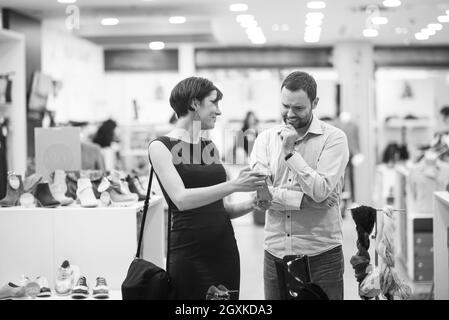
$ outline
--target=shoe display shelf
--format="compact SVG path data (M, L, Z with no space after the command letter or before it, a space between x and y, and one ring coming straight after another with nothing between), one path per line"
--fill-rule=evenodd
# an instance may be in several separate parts
M414 210L409 187L409 170L407 166L401 164L396 166L396 176L394 202L394 208L406 209L405 214L399 214L395 216L396 234L395 244L396 252L396 256L399 260L404 268L410 280L416 283L426 284L430 284L433 279L434 258L433 235L433 223L434 213L432 209L427 212L418 212Z
M26 91L25 68L25 38L22 34L12 31L0 28L0 74L10 73L12 79L11 102L0 107L0 118L9 118L8 149L7 161L9 170L23 175L26 170L27 149L26 132Z
M107 207L83 208L76 205L53 208L30 208L20 207L0 208L0 283L7 283L13 281L23 275L33 278L44 275L48 280L50 288L54 291L56 273L62 261L67 260L80 268L80 274L87 277L88 281L93 281L100 275L107 280L109 288L113 294L111 298L118 297L122 283L126 276L130 264L134 257L137 247L139 223L142 212L143 202L139 202L129 207ZM163 198L159 196L153 195L150 201L145 228L143 243L143 257L161 267L165 267L165 236Z
M435 300L449 300L449 191L434 192L434 211L435 213L433 223L434 262L434 296Z

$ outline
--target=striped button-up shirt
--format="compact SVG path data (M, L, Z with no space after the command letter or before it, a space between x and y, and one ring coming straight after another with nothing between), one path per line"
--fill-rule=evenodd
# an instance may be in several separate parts
M270 189L273 195L272 205L267 212L265 227L265 234L264 249L279 258L291 254L305 254L313 256L329 250L342 244L342 221L339 204L330 208L309 207L299 208L305 194L318 203L326 200L333 191L341 195L344 179L344 173L349 157L347 138L343 131L314 117L305 135L296 141L294 154L286 161L282 151L280 133L284 125L279 125L260 133L255 142L250 158L251 165L254 169L271 173Z

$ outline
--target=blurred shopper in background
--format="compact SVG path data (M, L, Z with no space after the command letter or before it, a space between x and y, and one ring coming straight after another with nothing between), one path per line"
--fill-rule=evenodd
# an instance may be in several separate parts
M285 124L261 132L255 142L251 158L251 164L254 169L269 170L272 178L270 189L273 195L272 206L268 209L265 230L264 286L266 299L280 299L283 285L279 283L277 266L282 265L282 258L287 255L308 255L312 281L323 289L330 299L343 300L343 283L344 261L342 247L342 220L339 209L339 199L344 181L344 174L349 155L347 138L343 131L320 120L314 116L312 111L317 107L318 102L316 82L312 76L303 72L293 72L286 77L281 86L281 111Z
M121 161L119 151L118 140L115 131L117 127L117 123L112 119L108 119L101 124L98 129L92 140L96 144L100 146L104 158L105 168L108 171L119 169L121 165Z
M204 78L190 77L179 82L171 92L170 103L178 118L175 128L166 135L158 138L151 142L149 148L150 161L162 188L163 193L172 213L172 229L168 251L168 271L176 287L178 299L191 299L204 300L209 287L222 285L229 290L238 290L230 297L238 300L240 283L240 259L231 219L239 217L252 211L256 205L253 199L244 203L234 204L224 201L225 197L235 192L247 192L254 191L264 183L264 179L248 169L242 170L236 179L227 182L227 174L221 162L215 144L210 140L201 137L201 131L213 129L217 118L221 113L218 104L222 97L221 91L210 81ZM270 203L266 203L266 209Z

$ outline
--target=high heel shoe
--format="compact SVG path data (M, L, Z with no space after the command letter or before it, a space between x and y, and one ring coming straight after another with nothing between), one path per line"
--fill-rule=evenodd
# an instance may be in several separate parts
M131 177L129 174L126 179L127 184L128 182L129 189L131 192L138 195L138 200L140 201L145 200L146 196L146 194L137 176Z
M42 207L48 208L52 208L56 207L60 205L60 202L55 199L51 193L49 186L47 182L42 182L44 183L39 183L36 188L34 195L36 199L37 206Z
M29 193L34 194L37 186L39 183L43 182L43 176L39 174L34 173L29 176L25 177L24 182L24 193Z
M89 178L79 178L77 184L78 185L77 192L77 198L81 204L82 207L96 207L98 206L98 202L95 196L93 191L91 182Z
M16 175L16 174L12 172L8 174L7 183L7 189L6 196L1 200L0 201L0 207L7 207L18 206L19 204L20 196L23 192L23 185L21 175Z

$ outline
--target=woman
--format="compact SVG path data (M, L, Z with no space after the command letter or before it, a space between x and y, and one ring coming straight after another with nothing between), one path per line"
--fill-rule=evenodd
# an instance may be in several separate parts
M245 117L242 129L242 131L244 134L244 143L243 147L246 155L248 157L251 153L254 142L257 136L258 130L258 124L259 122L256 116L253 111L248 111Z
M208 288L212 286L224 285L228 290L239 290L240 278L240 269L239 254L230 219L236 218L252 211L254 201L234 205L222 200L233 192L247 192L254 191L264 183L263 177L248 169L242 170L236 179L228 181L225 169L219 160L218 153L213 142L200 137L201 130L209 130L214 128L217 115L221 115L218 104L223 94L206 78L190 77L177 84L171 92L170 104L178 116L176 127L168 134L153 141L149 147L150 160L160 183L165 197L171 208L173 218L170 249L169 272L176 286L178 299L205 299ZM231 298L238 299L238 293L231 294Z

